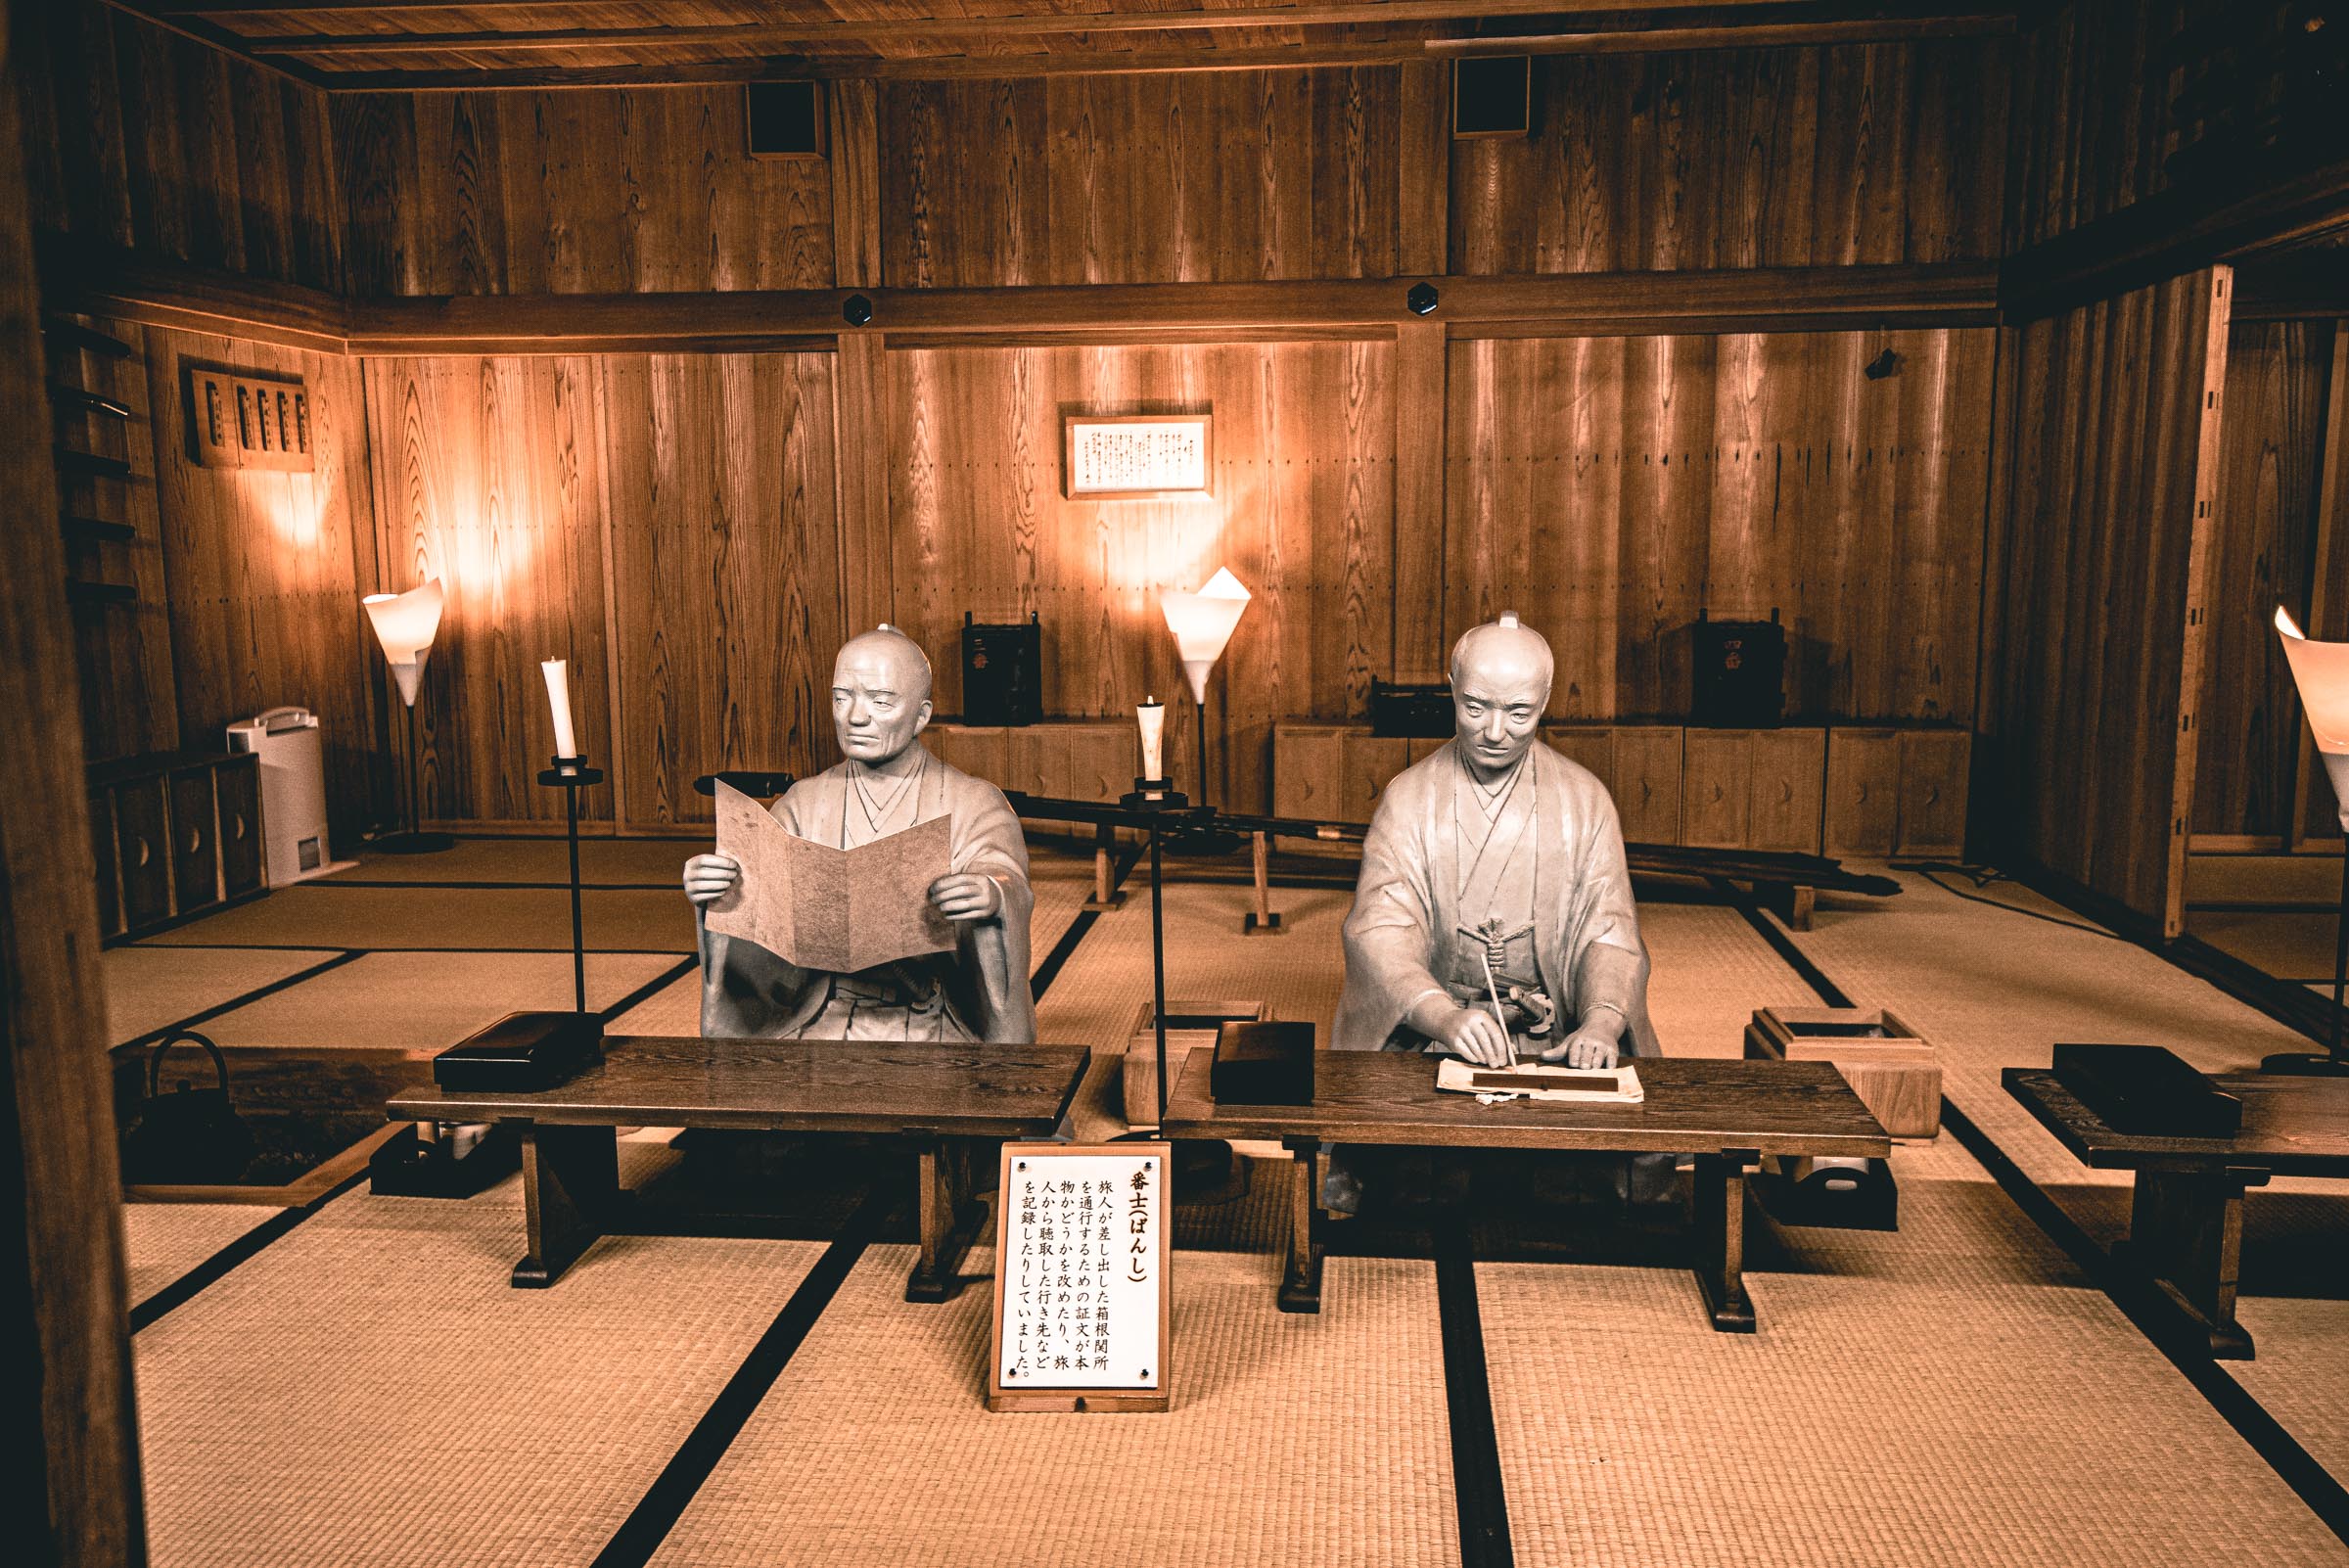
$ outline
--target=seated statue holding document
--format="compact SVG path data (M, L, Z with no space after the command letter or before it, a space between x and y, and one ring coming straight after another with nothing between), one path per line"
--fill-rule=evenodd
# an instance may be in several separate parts
M847 974L801 968L759 945L711 930L708 909L733 890L742 877L741 862L723 853L695 855L684 866L683 885L696 912L703 980L701 1026L704 1037L868 1039L1033 1043L1036 1030L1029 958L1032 895L1023 830L999 789L935 759L917 739L932 715L932 669L917 643L886 625L847 642L838 656L832 681L832 712L843 762L794 785L770 809L774 818L799 838L849 851L940 816L950 821L950 869L926 889L930 904L953 926L953 948Z
M1554 673L1544 639L1506 615L1462 635L1450 662L1457 730L1451 744L1407 769L1388 785L1368 830L1355 900L1344 928L1345 980L1332 1044L1335 1048L1447 1052L1490 1068L1533 1058L1582 1069L1612 1069L1620 1057L1660 1054L1646 1007L1647 954L1640 937L1616 807L1597 777L1537 740Z

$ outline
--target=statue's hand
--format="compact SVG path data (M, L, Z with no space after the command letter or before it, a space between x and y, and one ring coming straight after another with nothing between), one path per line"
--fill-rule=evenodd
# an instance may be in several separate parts
M1491 1013L1478 1009L1461 1008L1436 1022L1436 1027L1428 1032L1439 1044L1478 1066L1506 1067L1511 1059L1510 1041Z
M722 898L736 887L742 877L739 862L725 855L712 853L693 856L684 864L683 885L690 901L697 907L705 907Z
M940 913L954 921L976 921L990 919L1000 913L1003 903L1001 891L991 878L975 873L950 874L932 884L928 891L930 900Z
M1545 1063L1563 1062L1574 1069L1597 1071L1611 1070L1617 1065L1620 1054L1621 1024L1610 1010L1595 1010L1564 1042L1542 1053L1541 1060Z

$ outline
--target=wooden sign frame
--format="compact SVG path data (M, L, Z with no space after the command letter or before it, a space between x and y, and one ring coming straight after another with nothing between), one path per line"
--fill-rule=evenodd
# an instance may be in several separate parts
M1063 498L1079 500L1162 499L1212 496L1215 475L1215 450L1212 412L1120 415L1064 414ZM1196 427L1201 450L1201 484L1196 487L1157 488L1102 488L1079 485L1078 436L1082 428L1123 425L1172 425Z
M1172 1144L1165 1142L1127 1141L1101 1144L1006 1143L1001 1150L996 1205L993 1313L987 1350L990 1360L986 1407L991 1411L1164 1411L1171 1407L1172 1371L1171 1359L1172 1301L1169 1267L1172 1250ZM1154 1388L1005 1386L1004 1314L1010 1275L1015 1181L1031 1163L1045 1164L1070 1157L1155 1160L1158 1182L1154 1199L1156 1285L1158 1304L1157 1380Z

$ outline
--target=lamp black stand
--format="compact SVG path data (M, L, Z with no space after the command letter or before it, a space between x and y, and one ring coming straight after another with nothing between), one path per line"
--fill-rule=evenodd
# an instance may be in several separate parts
M2345 846L2339 912L2336 917L2335 969L2327 1051L2324 1052L2278 1053L2262 1059L2261 1072L2291 1076L2349 1076L2349 1054L2344 1054L2344 989L2349 986L2349 846Z
M381 853L403 854L439 853L452 848L455 842L453 835L443 832L426 832L421 829L420 799L420 767L418 760L418 726L416 705L412 702L407 704L408 804L408 828L403 831L381 836L370 847Z
M1200 803L1203 807L1211 804L1207 763L1207 746L1204 698L1195 702L1195 725L1198 766L1197 776L1200 794Z
M551 759L553 765L537 774L540 786L563 789L566 806L575 979L575 1010L585 1014L584 956L578 820L578 791L604 781L605 773L588 765L584 757Z
M1156 1087L1160 1125L1164 1125L1169 1093L1167 1067L1167 1011L1165 979L1162 843L1158 817L1188 808L1189 802L1165 779L1136 778L1134 791L1123 797L1120 804L1130 810L1146 813L1151 817L1147 830L1149 847L1156 1065Z

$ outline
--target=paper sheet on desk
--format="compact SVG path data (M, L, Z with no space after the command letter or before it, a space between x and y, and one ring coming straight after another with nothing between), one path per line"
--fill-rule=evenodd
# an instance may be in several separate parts
M951 826L949 818L936 818L848 851L799 838L751 797L719 781L716 785L716 852L737 860L743 871L735 889L707 908L709 930L754 943L801 968L850 974L904 958L951 950L957 945L952 925L929 900L928 888L950 871Z
M1632 1104L1643 1102L1643 1092L1635 1068L1628 1064L1605 1070L1581 1070L1546 1064L1522 1064L1508 1068L1481 1068L1453 1057L1440 1061L1437 1084L1440 1090L1476 1094L1489 1103L1503 1098L1521 1097L1542 1100Z

